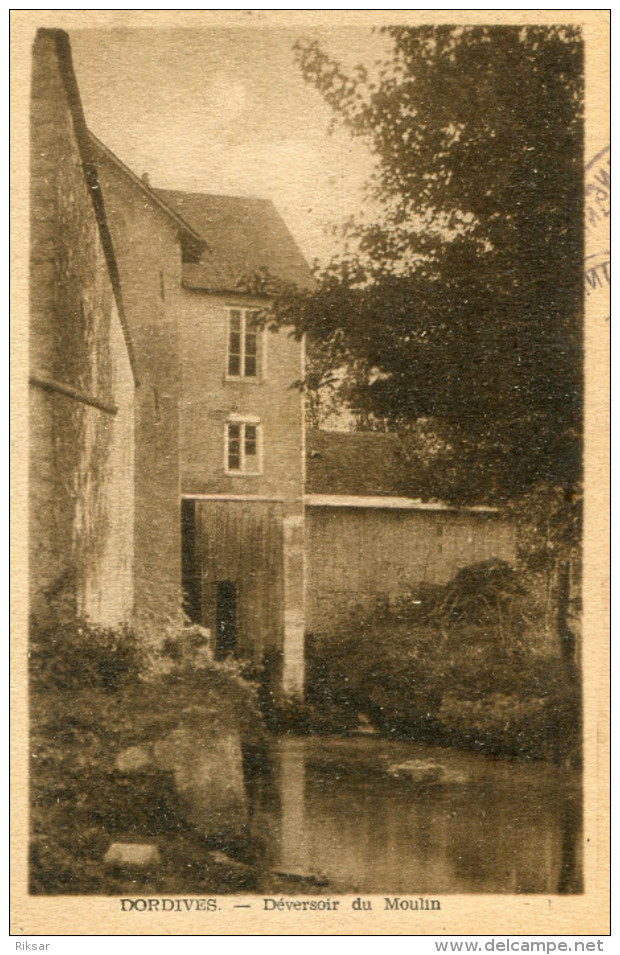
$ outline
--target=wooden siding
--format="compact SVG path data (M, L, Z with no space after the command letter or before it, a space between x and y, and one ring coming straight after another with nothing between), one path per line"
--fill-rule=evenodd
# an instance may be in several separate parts
M360 508L308 507L306 513L308 580L307 603L307 631L327 632L346 615L357 608L369 609L375 605L392 600L424 583L439 584L447 582L461 567L495 557L515 562L515 527L498 516L466 513L451 513Z
M281 650L283 629L283 552L282 505L278 503L198 500L194 502L195 513L194 536L196 572L200 581L201 622L215 634L217 583L223 581L235 582L237 593L238 654L261 662L266 653Z

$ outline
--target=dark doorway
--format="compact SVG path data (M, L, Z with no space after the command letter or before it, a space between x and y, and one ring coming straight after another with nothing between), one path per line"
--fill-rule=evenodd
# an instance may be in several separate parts
M229 581L218 581L217 586L216 625L216 657L221 658L236 651L237 640L237 602L236 583Z
M196 516L195 501L190 499L183 499L181 505L182 568L183 608L188 618L195 623L202 623L201 590L201 583L199 565L196 555Z

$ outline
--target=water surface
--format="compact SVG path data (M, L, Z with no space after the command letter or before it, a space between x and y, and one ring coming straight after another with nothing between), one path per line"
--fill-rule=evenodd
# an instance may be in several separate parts
M331 891L416 894L445 893L549 893L581 891L580 861L581 821L579 774L545 762L512 761L407 742L394 742L372 737L352 738L279 738L271 744L271 772L258 784L253 821L254 831L266 840L267 863L277 871L326 879ZM404 765L404 769L394 775L394 767Z

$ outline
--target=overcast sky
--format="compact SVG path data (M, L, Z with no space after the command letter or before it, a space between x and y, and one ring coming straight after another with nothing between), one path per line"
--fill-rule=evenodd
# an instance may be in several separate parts
M339 247L324 231L359 209L362 185L371 169L371 158L365 147L341 129L331 136L326 133L332 114L318 93L305 83L294 60L293 44L297 38L310 35L302 30L261 28L192 30L149 29L71 30L74 64L88 124L95 134L138 174L148 172L152 186L235 195L252 195L273 199L309 261L326 258ZM313 34L346 65L371 64L386 50L386 40L366 28L348 27Z

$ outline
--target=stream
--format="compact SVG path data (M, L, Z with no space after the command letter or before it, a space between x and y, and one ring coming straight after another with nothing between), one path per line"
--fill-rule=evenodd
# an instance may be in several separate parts
M329 886L329 892L404 893L573 893L581 891L581 774L549 763L511 760L368 736L347 738L313 737L281 737L270 742L269 771L258 774L253 783L252 829L265 845L265 864L274 871Z

